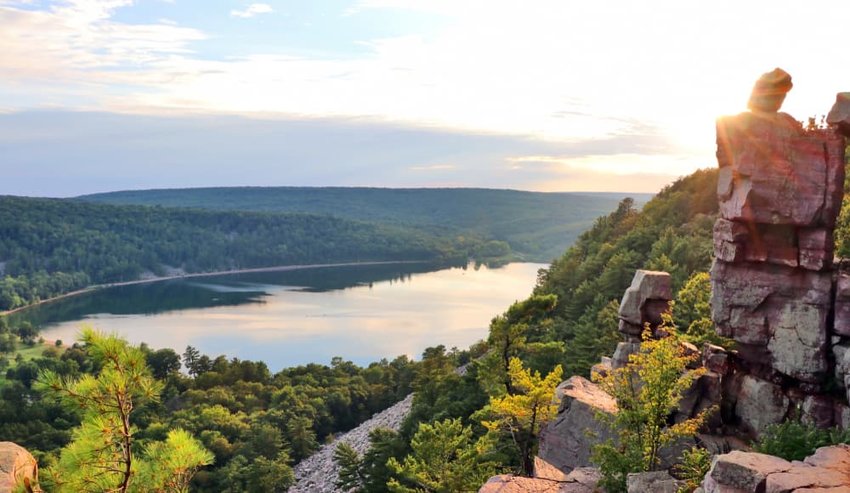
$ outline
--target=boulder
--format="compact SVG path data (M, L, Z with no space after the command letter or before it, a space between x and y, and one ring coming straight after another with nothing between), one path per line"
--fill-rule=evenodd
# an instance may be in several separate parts
M781 422L788 413L791 402L779 386L746 374L741 380L740 390L737 396L735 407L735 414L741 422L744 428L756 436L768 425Z
M850 486L850 471L840 472L834 469L813 466L806 464L795 463L786 471L773 473L768 475L765 484L765 493L790 493L803 488L834 488L844 486Z
M543 479L521 477L510 475L499 475L491 478L479 489L479 493L560 493L562 484L560 482Z
M599 470L594 468L578 468L569 474L561 476L557 479L543 478L544 477L527 478L510 475L502 475L491 477L478 493L595 493L600 477ZM536 469L539 459L534 461Z
M590 456L592 446L608 440L613 436L606 424L599 421L597 412L612 414L618 409L615 400L595 384L580 376L574 376L559 385L556 391L556 398L561 399L558 414L541 430L538 456L542 460L567 474L577 468L591 465Z
M780 68L777 68L772 71L762 74L755 84L748 102L748 108L753 111L775 113L779 110L787 94L793 86L791 75Z
M672 281L669 273L643 270L637 270L630 286L623 296L619 310L619 317L626 325L621 324L621 332L633 334L636 329L638 335L646 322L655 327L661 323L661 314L669 309L669 301L673 299L672 292Z
M806 458L804 462L809 465L846 472L850 472L850 445L844 444L832 446L818 448L814 454Z
M847 92L837 93L836 101L826 119L827 123L836 127L839 132L846 137L850 137L850 93Z
M11 493L26 482L37 484L38 478L38 467L35 458L24 448L12 442L0 442L0 493Z
M790 470L793 464L780 458L764 454L749 452L734 451L729 453L715 457L710 470L703 485L706 493L756 492L764 490L767 477L771 474Z
M711 300L712 318L720 335L734 339L739 345L739 357L750 362L770 367L793 378L806 382L817 383L824 378L829 368L827 359L828 321L832 303L832 278L829 272L818 272L762 263L731 264L715 260L711 270L712 295Z
M649 492L658 493L677 493L684 484L684 482L675 479L666 471L652 471L641 473L632 473L627 475L627 489L628 493L645 493Z

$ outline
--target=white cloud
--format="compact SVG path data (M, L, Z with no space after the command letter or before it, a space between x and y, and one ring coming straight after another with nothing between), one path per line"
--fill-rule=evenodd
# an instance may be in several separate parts
M538 1L362 0L347 14L366 15L370 9L425 11L447 19L440 31L364 41L370 53L311 56L276 46L249 56L215 61L193 55L190 44L205 38L199 30L169 25L126 25L110 18L116 9L132 4L130 0L73 0L41 12L0 6L0 90L35 87L31 93L49 103L128 110L354 117L476 131L520 135L562 142L592 142L654 128L653 135L667 144L667 149L647 148L616 160L570 163L575 169L606 169L633 163L631 169L660 169L672 162L712 165L715 116L744 109L750 87L759 74L780 65L794 76L795 86L784 106L799 119L828 109L837 93L850 77L850 66L836 62L832 51L821 48L838 45L850 5L815 0L806 3L778 0L769 8L727 0L694 4L670 0L591 2ZM230 15L248 17L273 11L267 3L254 3ZM132 92L113 90L116 85L133 86Z
M456 169L456 166L451 164L434 164L430 165L425 165L413 166L408 168L412 171L445 171L452 170Z
M231 10L230 15L233 17L246 18L250 18L255 16L259 14L263 14L270 13L274 12L273 8L268 4L262 3L253 3L243 10Z

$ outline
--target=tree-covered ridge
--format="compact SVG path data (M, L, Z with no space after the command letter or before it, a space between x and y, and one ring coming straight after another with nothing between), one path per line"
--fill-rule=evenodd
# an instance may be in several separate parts
M399 226L389 226L311 214L213 211L137 206L117 206L56 199L40 199L0 196L0 310L13 308L88 285L135 280L145 272L162 276L170 266L188 272L199 272L296 264L390 260L464 260L470 257L497 257L509 255L511 250L502 242L487 242L472 235L461 237L443 237Z
M560 255L598 216L609 213L626 194L602 193L545 193L509 190L459 188L405 189L322 187L318 188L296 187L229 187L130 191L115 192L82 196L82 200L118 204L154 205L222 210L240 210L313 213L388 224L412 226L431 232L479 236L508 242L512 249L530 260L548 262ZM639 204L648 200L651 194L633 194Z
M630 199L623 200L614 212L597 220L592 228L581 235L575 244L546 270L540 273L535 295L556 295L558 300L550 318L544 321L551 326L538 339L558 341L565 343L564 362L567 374L586 374L601 355L610 355L619 339L617 332L617 310L624 291L629 285L636 269L665 270L672 274L674 293L678 292L693 274L709 270L712 252L712 229L717 211L716 189L717 171L712 169L698 171L667 186L638 212ZM691 321L676 320L686 327Z

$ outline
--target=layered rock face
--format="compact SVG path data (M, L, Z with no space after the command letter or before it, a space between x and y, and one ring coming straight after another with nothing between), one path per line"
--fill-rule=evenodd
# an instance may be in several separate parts
M794 407L803 409L804 417L827 427L841 422L846 411L845 399L833 400L822 393L833 377L843 386L850 359L844 367L835 366L836 354L846 357L850 344L837 336L850 336L850 277L841 275L835 283L833 232L843 197L844 167L844 138L834 129L805 130L790 116L777 110L791 84L788 74L778 69L763 76L754 89L750 105L753 112L722 118L717 122L718 194L720 215L714 227L714 263L711 270L712 290L712 316L719 334L736 340L739 373L734 380L734 415L755 435L764 425L785 419Z

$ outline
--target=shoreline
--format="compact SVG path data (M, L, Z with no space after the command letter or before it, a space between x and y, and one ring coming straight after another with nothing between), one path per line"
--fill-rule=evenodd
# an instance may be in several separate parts
M181 279L252 273L269 272L278 272L319 268L361 266L428 263L433 261L425 260L398 260L396 261L376 261L309 264L296 264L256 268L236 269L208 272L180 274L176 275L155 277L130 281L94 285L49 298L27 305L10 310L0 312L0 316L5 316L20 312L30 308L91 292L103 289Z

